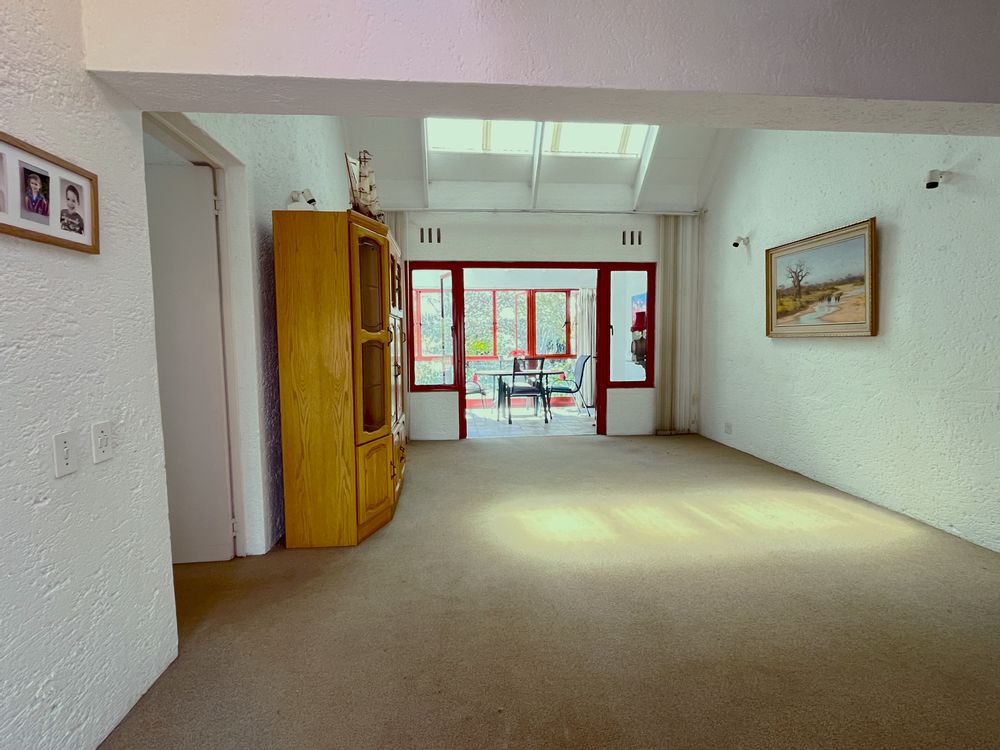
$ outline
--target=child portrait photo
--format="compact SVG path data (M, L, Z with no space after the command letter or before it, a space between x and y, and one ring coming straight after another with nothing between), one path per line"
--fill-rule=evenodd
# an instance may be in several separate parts
M21 207L21 218L43 224L49 224L49 177L47 172L22 161L20 167L22 196Z
M65 179L60 179L60 192L63 207L60 213L60 226L62 230L82 235L84 231L84 221L82 213L84 209L82 200L83 190L82 186Z

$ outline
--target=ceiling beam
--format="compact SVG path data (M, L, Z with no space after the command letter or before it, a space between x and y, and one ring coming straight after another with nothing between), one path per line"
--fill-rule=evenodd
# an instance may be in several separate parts
M427 127L426 118L421 118L420 122L421 134L421 150L422 182L423 200L425 208L430 208L429 193L429 161L428 150Z
M535 123L535 128L533 148L533 157L531 178L530 182L531 194L530 208L535 209L537 204L538 186L545 127L545 121L540 121Z
M659 125L651 125L648 129L642 150L633 189L633 201L632 210L636 211L639 203L659 129Z

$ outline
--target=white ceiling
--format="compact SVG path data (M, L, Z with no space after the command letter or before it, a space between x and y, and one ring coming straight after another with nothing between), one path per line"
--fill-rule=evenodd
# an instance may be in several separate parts
M380 117L343 117L348 147L353 154L365 148L373 154L380 199L385 210L437 209L442 210L582 210L616 212L685 212L699 209L710 155L719 130L699 127L661 126L647 158L541 154L534 186L535 162L532 155L428 152L425 146L421 119Z

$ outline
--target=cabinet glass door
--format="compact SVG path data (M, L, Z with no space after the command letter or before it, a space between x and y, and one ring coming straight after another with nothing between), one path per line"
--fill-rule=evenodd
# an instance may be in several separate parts
M359 288L360 308L360 323L363 330L370 333L377 333L386 329L383 269L384 250L381 244L368 237L360 237L358 243Z
M387 238L357 225L351 224L353 294L356 438L360 444L389 433L390 421L391 397L390 393L391 335L389 328L389 285L388 242Z
M376 433L388 424L386 416L387 403L385 399L386 383L384 379L385 365L385 346L379 341L370 341L362 344L362 415L363 433Z

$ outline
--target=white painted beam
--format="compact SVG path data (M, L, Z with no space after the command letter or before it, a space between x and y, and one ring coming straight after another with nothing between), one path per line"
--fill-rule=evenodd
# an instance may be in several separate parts
M422 185L424 208L430 208L429 191L429 163L426 118L422 118L420 122L421 132L421 151L420 158L422 169Z
M637 210L641 196L649 166L659 129L659 125L651 125L648 129L641 154L633 189L633 200L632 211Z
M533 156L531 180L530 179L531 194L530 209L536 208L537 203L538 185L545 128L545 121L540 121L535 123L535 128L533 148Z

